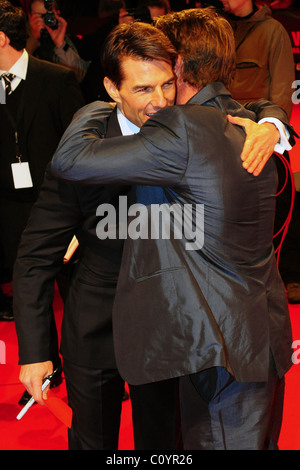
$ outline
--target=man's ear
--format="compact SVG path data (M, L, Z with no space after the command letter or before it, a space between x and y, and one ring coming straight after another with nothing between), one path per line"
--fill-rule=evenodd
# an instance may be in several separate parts
M108 94L112 99L114 102L119 103L120 103L121 99L120 96L119 91L114 83L107 77L105 77L103 81L104 86Z
M10 43L9 39L3 31L0 31L0 47L4 47L6 45Z
M181 68L183 64L182 57L181 55L178 55L174 69L174 71L177 77L179 77L180 76Z

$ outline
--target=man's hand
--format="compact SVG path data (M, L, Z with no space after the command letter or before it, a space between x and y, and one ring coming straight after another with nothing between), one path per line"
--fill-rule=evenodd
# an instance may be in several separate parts
M228 115L227 118L230 123L241 126L244 128L247 135L241 156L243 162L243 166L248 172L258 176L273 153L274 149L280 138L280 133L274 124L268 123L258 124L249 119L235 117Z
M53 11L56 17L58 26L57 29L53 30L46 25L45 26L44 20L41 15L36 13L29 16L29 19L31 34L36 39L40 40L41 36L41 31L45 29L47 30L55 46L60 47L64 46L66 32L67 28L67 21L59 15L58 11Z
M55 30L53 30L47 26L46 27L46 28L54 43L56 47L61 47L64 45L66 32L67 28L67 22L65 19L58 15L58 14L55 10L55 15L57 19L58 24L58 28Z
M20 372L19 379L23 384L29 393L34 398L36 402L43 405L43 400L47 399L47 395L48 387L42 392L42 383L44 378L53 373L53 364L50 360L45 362L37 363L22 365Z

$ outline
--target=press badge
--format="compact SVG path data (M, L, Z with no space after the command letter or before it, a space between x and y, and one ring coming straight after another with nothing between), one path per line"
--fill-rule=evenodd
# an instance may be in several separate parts
M33 185L28 162L20 162L16 163L11 164L13 180L14 182L14 188L17 189L31 188Z

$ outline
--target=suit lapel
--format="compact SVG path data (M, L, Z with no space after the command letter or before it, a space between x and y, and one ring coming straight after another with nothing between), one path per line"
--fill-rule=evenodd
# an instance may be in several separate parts
M110 116L108 122L107 127L107 131L105 137L105 138L109 138L121 136L121 131L117 117L117 107L115 107Z

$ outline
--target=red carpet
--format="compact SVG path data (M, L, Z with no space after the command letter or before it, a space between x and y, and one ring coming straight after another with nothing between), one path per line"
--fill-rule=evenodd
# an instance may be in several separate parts
M0 341L5 343L6 359L5 364L2 348L0 358L0 450L67 450L67 427L58 420L49 410L46 406L34 405L20 421L15 420L22 407L17 403L24 390L18 379L19 369L17 362L17 342L14 323L0 322ZM280 450L300 450L300 403L299 396L300 374L300 364L295 364L286 376L286 394L283 424L280 439ZM123 402L123 406L119 445L119 450L133 450L133 437L131 419L131 407L130 400ZM294 340L300 339L300 305L290 306ZM66 402L67 401L64 381L59 387L52 390L55 394ZM56 299L56 317L59 327L62 313L62 304L57 294Z
M56 418L47 407L36 404L30 409L20 421L16 421L16 417L22 408L18 402L24 390L18 379L19 374L17 341L14 323L0 322L0 341L5 342L6 356L6 364L3 364L3 350L0 356L0 450L67 450L67 427ZM123 407L121 429L119 443L120 450L133 450L133 438L131 420L131 407L130 400L123 402ZM62 303L58 294L56 294L55 301L56 320L59 328L62 316ZM52 390L57 396L67 402L66 390L64 380L62 385Z

